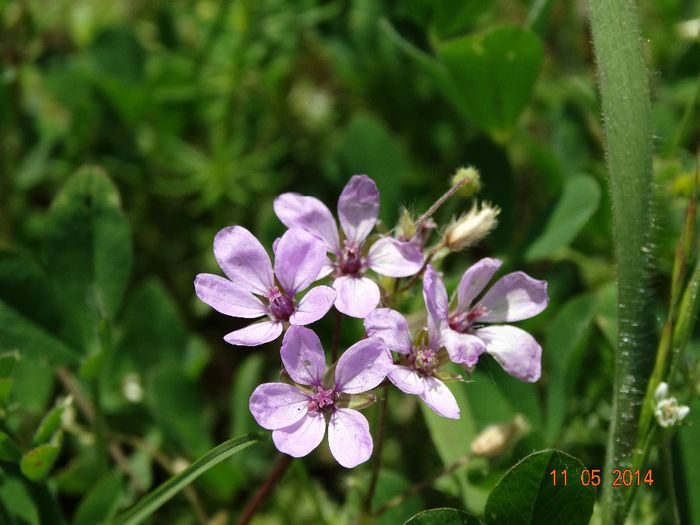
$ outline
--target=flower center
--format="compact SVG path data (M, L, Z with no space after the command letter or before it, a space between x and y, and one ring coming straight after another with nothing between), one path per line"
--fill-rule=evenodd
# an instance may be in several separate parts
M474 325L480 317L487 313L487 308L478 304L471 309L465 312L458 312L449 317L448 322L449 326L454 330L461 333L467 333L471 331Z
M423 346L417 346L419 347L414 347L408 357L408 360L414 370L418 371L422 376L432 376L439 363L437 352L430 348Z
M294 313L295 307L294 299L285 293L281 291L275 286L268 291L269 309L270 313L278 320L284 321L288 321L291 315Z
M365 264L364 260L360 255L360 247L354 241L344 240L344 248L337 262L337 266L341 274L346 275L359 275L362 271Z
M310 396L307 406L309 411L324 411L333 407L337 394L334 388L326 390L321 386L316 386L316 393Z

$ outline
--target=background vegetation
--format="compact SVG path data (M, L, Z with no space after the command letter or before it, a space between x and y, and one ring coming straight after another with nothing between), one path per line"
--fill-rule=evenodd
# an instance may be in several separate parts
M581 459L589 468L602 468L611 408L616 319L611 215L604 160L603 135L585 2L544 0L376 1L266 0L214 1L0 0L0 351L13 352L0 359L0 401L2 408L0 522L93 524L127 507L179 468L228 438L257 428L246 407L253 386L278 374L277 346L234 349L221 338L240 325L195 300L192 283L197 272L218 272L211 248L214 233L237 223L255 231L267 246L284 230L272 211L273 197L286 190L315 195L332 207L351 174L368 173L380 186L382 221L393 228L402 204L420 213L445 191L456 168L473 164L483 175L482 197L502 207L499 229L473 251L449 259L443 269L455 281L468 263L486 255L503 258L507 270L521 269L549 283L551 304L543 314L523 324L543 345L543 379L533 386L517 382L485 359L470 383L453 385L463 413L460 422L442 421L422 411L414 397L393 395L376 506L464 455L480 429L524 415L532 430L492 460L477 459L377 519L379 523L398 523L425 507L452 506L482 514L488 494L503 472L531 451L554 446ZM667 309L674 251L693 184L700 127L697 111L700 73L700 5L689 0L642 2L639 13L652 92L654 147L653 289L659 329ZM357 519L369 469L342 470L323 447L290 469L256 518L256 523L345 523ZM212 470L154 515L153 523L233 522L276 460L273 446L256 445ZM700 439L700 405L697 401L673 443L677 497L683 522L700 524L700 459L691 453ZM641 489L633 512L635 523L661 523L669 513L669 490L659 481ZM700 391L700 340L695 338L682 365L683 383L671 387L685 403ZM437 215L441 223L472 205L464 197L451 200ZM361 323L347 323L341 336L348 345L362 336ZM322 339L331 337L332 318L317 324ZM30 465L21 458L38 449L42 460ZM656 471L658 459L652 454L647 465Z

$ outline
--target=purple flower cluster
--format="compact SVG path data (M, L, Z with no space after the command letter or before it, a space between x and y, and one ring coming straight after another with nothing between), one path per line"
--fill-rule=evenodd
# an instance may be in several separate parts
M320 444L327 430L330 452L343 467L351 468L368 460L374 446L367 421L358 410L377 398L367 393L387 380L403 392L419 396L435 413L448 418L459 418L459 406L443 380L451 376L439 368L450 361L473 369L482 353L489 353L510 375L532 383L540 377L541 347L527 332L513 326L490 323L514 322L539 314L548 304L546 284L517 271L503 277L481 294L502 263L495 259L482 259L465 272L457 289L457 308L450 313L448 295L442 280L422 252L422 242L372 234L379 212L379 192L372 178L356 174L347 184L338 201L339 230L331 211L318 199L293 193L281 194L274 202L275 213L288 230L273 244L274 264L258 239L243 227L233 226L219 231L214 240L214 255L226 278L211 274L199 274L194 282L197 297L220 313L234 317L259 320L224 337L232 345L257 346L277 339L285 330L280 353L287 382L265 383L255 389L250 399L250 411L261 426L271 431L277 449L294 457L304 457ZM396 279L423 273L423 294L427 312L425 326L412 335L407 319L397 311L380 305L383 295L371 272ZM349 347L331 367L327 367L325 353L317 335L307 326L324 317L333 306L342 314L363 319L367 337ZM332 287L312 284L326 278L332 279Z

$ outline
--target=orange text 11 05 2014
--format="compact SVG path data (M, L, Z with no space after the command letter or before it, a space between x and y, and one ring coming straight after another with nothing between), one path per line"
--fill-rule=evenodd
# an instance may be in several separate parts
M602 475L600 469L584 469L579 472L571 473L566 469L555 469L550 472L551 479L553 486L567 486L571 483L579 483L583 486L599 486L602 482ZM647 485L652 485L654 481L653 474L651 469L644 471L638 469L634 470L630 469L613 469L611 478L610 479L612 486L625 487Z

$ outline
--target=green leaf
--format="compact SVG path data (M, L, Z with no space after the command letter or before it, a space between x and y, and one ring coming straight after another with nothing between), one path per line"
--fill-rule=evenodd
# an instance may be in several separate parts
M33 481L37 481L46 477L51 470L57 458L60 451L62 438L60 432L51 443L46 443L36 447L24 454L21 460L20 467L23 474L29 479Z
M53 287L41 267L34 260L9 252L0 252L0 350L19 350L23 355L35 358L44 358L53 363L69 363L78 361L77 351L72 348L69 340L63 337L63 313L57 302Z
M219 445L194 462L184 470L161 485L156 489L145 496L136 504L118 517L115 523L119 525L135 525L141 523L166 502L181 490L204 473L216 465L263 438L261 434L251 433L227 441Z
M106 174L99 168L89 167L81 170L67 182L53 203L47 221L44 251L51 277L61 291L60 295L86 341L93 339L96 321L100 318L112 319L120 308L131 268L132 256L129 226L121 210L118 190Z
M0 354L0 418L5 418L5 406L10 396L14 380L12 376L14 371L15 366L19 359L19 355L18 351L8 352L9 353Z
M483 523L479 519L472 515L460 510L449 508L440 508L423 511L417 514L405 522L405 525L479 525Z
M123 497L124 485L122 476L118 474L113 474L99 481L86 495L82 500L77 510L72 525L92 525L105 523L109 523L111 519L115 514Z
M543 47L538 37L532 32L515 27L503 27L492 30L484 35L464 37L444 42L439 45L437 51L453 82L453 89L448 94L468 119L500 141L505 140L529 101L541 68L543 57Z
M572 242L599 206L601 195L599 185L593 177L586 175L578 175L569 179L557 204L549 218L543 232L533 243L526 252L525 259L529 261L544 259L554 255Z
M252 393L256 386L261 383L264 361L263 356L259 353L254 353L245 359L238 368L232 383L230 412L231 422L231 435L238 435L252 431L258 427L251 414L249 408L249 400Z
M570 525L585 525L589 523L595 499L595 490L592 485L584 486L581 482L581 473L586 467L576 458L561 451L551 449L533 453L522 460L508 471L500 480L489 497L483 518L488 525L504 524L515 525L562 523ZM563 484L561 471L567 471L567 485ZM553 484L552 470L557 470L557 485Z
M547 389L547 410L546 433L549 442L555 442L562 427L566 416L567 403L573 393L573 386L576 382L582 352L584 348L587 335L590 331L599 300L595 294L585 294L572 299L563 306L547 329L543 353L550 382Z
M32 443L34 445L38 445L49 442L56 432L60 429L63 415L68 405L68 399L59 403L50 410L44 417L36 431Z

